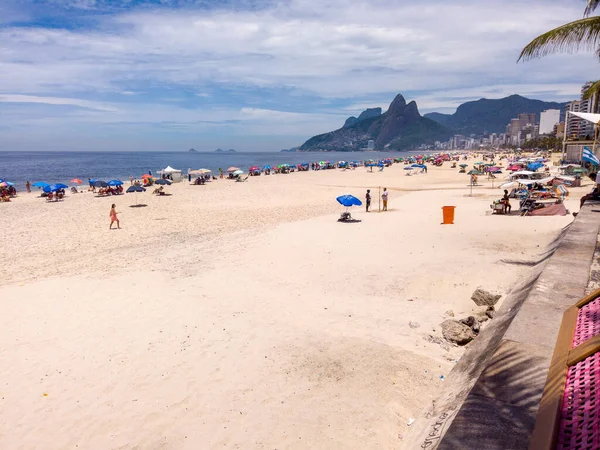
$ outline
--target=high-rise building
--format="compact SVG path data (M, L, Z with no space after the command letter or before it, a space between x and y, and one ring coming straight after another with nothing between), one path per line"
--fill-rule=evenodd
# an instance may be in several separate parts
M565 126L565 131L568 138L582 139L593 138L594 134L594 123L579 118L579 117L569 114ZM569 112L595 113L599 112L597 107L593 108L596 101L596 93L589 99L583 99L585 93L592 83L587 81L582 87L580 100L573 101L567 104L566 111Z
M540 116L539 133L541 135L550 134L553 132L555 125L560 122L560 109L550 109L542 112Z
M536 114L534 113L522 113L518 115L518 118L522 128L526 127L528 125L536 125Z

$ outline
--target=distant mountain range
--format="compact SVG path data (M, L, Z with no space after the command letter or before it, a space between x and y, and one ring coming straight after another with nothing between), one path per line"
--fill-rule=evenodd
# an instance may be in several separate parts
M482 99L465 103L459 106L454 114L443 114L435 112L426 114L423 116L453 130L456 134L468 135L472 134L479 135L484 135L492 133L503 133L510 120L517 117L521 113L536 113L538 120L541 112L547 109L561 109L561 120L563 120L566 103L548 102L526 98L519 95L512 95L501 99Z
M500 99L483 99L467 102L459 106L454 114L428 113L423 116L419 114L417 104L413 101L407 104L403 96L399 93L384 114L381 108L370 108L362 112L358 117L350 116L340 129L312 137L295 151L351 151L366 150L370 139L374 141L376 150L400 150L413 149L423 144L432 144L436 141L445 141L455 134L470 135L487 135L491 133L503 133L511 119L516 117L521 113L535 113L538 119L541 112L547 109L560 109L563 121L566 103L548 102L526 98L519 95L513 95Z
M417 104L413 101L407 104L403 96L398 94L385 113L381 114L381 108L366 109L358 118L350 117L340 129L313 137L308 140L300 147L299 151L313 151L317 150L338 151L354 151L367 149L368 140L373 140L376 149L400 150L414 148L424 143L432 144L437 140L447 140L454 132L435 121L421 116L418 110Z
M225 152L232 153L236 152L236 150L234 149L224 150L219 148L214 151L214 152L221 153Z

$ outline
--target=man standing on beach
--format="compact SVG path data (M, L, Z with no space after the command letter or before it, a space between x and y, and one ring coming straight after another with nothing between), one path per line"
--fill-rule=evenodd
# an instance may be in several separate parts
M369 212L369 210L371 202L371 196L369 188L366 193L366 203L365 201L366 207L366 212Z
M384 187L382 195L381 194L383 205L383 211L387 211L388 197L388 193L387 188Z

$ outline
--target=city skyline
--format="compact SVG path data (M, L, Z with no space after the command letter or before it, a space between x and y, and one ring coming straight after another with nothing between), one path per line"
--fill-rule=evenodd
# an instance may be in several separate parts
M26 1L6 0L0 7L0 116L0 150L86 150L173 150L231 148L251 151L274 150L296 146L313 135L341 127L347 117L374 106L386 107L397 92L418 103L421 114L433 111L451 113L460 103L481 98L500 98L514 94L545 100L568 101L577 98L583 82L593 79L598 63L592 54L556 55L524 65L515 63L520 50L532 37L560 23L581 17L581 4L563 1L532 1L525 11L522 2L512 1L487 6L475 1L435 2L420 7L408 2L356 2L350 7L340 0L275 2L271 1L154 1L58 0Z

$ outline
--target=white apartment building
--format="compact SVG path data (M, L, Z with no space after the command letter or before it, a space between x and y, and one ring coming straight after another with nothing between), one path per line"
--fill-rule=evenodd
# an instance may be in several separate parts
M550 109L542 112L540 116L539 133L541 135L545 135L553 133L554 128L560 121L560 109Z

